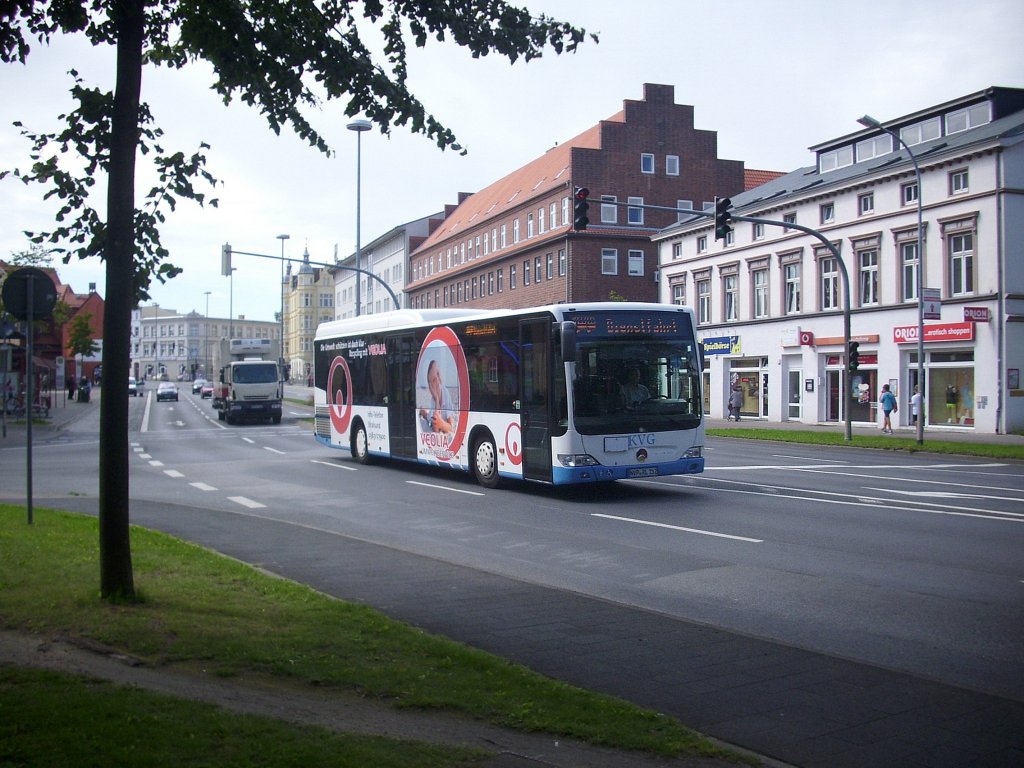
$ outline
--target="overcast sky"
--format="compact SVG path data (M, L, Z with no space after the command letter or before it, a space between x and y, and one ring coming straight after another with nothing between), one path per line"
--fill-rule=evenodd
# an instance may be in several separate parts
M718 132L718 157L743 161L748 168L788 171L814 162L807 147L860 129L855 120L866 112L884 121L991 86L1024 87L1024 56L1019 33L1024 27L1024 4L1017 0L864 0L854 3L795 0L710 2L706 0L521 0L516 3L599 34L600 43L587 42L576 52L513 65L493 55L476 61L453 46L433 43L410 57L410 87L430 112L455 133L468 155L440 151L433 142L397 127L387 138L375 130L362 135L361 241L364 245L399 224L442 210L462 192L474 192L621 109L623 99L641 99L644 82L674 85L676 102L695 106L695 127ZM299 259L307 247L313 261L329 262L355 251L356 135L346 129L342 103L328 103L310 117L337 153L327 158L286 131L277 137L257 112L240 104L225 108L209 88L210 72L198 66L182 71L147 69L142 95L165 133L164 146L192 153L202 140L210 144L207 169L218 178L219 209L182 203L161 231L163 242L184 274L151 290L155 303L173 309L227 317L231 303L236 315L271 320L280 306L279 262L237 255L232 302L228 278L220 276L220 245L229 241L236 250L278 255L286 232L285 256ZM11 124L17 119L36 132L57 129L56 116L70 108L68 69L76 68L88 85L110 89L114 73L112 51L91 49L79 38L34 48L26 66L0 64L0 169L26 168L29 144ZM42 202L42 190L8 178L0 182L0 259L29 246L22 231L52 228L54 208ZM64 282L83 293L93 281L104 294L104 266L93 260L56 266Z

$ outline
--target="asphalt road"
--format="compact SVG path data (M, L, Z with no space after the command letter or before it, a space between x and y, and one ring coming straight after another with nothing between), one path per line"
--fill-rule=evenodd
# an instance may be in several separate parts
M958 708L984 711L1003 728L1024 725L1024 660L1019 649L1024 616L1020 562L1024 541L1024 483L1019 465L955 458L709 439L708 470L703 477L665 478L566 491L521 485L487 492L465 476L393 464L362 467L312 441L301 408L287 408L282 426L224 427L207 402L183 393L179 403L132 401L132 519L223 550L349 599L364 600L409 621L523 661L533 667L670 712L708 733L801 765L863 765L883 755L901 755L898 765L935 764L935 751L952 742L986 764L1021 754L1022 744L1005 733L974 743L959 732ZM37 503L88 510L95 507L95 427L85 418L36 450ZM948 703L941 728L907 703L922 686L928 700ZM894 735L910 712L919 726L910 740ZM883 706L855 682L877 679ZM12 464L12 452L0 451L5 467ZM481 616L479 600L492 612Z

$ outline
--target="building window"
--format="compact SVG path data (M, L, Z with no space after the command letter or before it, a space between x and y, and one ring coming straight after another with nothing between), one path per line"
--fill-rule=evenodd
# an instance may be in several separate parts
M867 215L874 212L874 199L873 192L858 195L858 215Z
M819 173L825 173L849 166L853 164L853 146L846 146L829 152L824 152L819 155Z
M702 235L697 238L697 252L698 254L707 252L708 244L708 240L706 235Z
M951 195L965 193L969 190L968 179L968 172L965 168L960 170L954 171L949 174L949 191Z
M527 216L527 239L532 238L536 235L535 226L535 219L533 213L529 213Z
M497 292L502 294L503 290L503 277L504 271L502 267L497 270Z
M549 206L549 228L554 229L558 227L557 220L557 203L552 202Z
M520 221L517 217L513 222L513 244L516 244L520 242Z
M680 279L680 280L671 284L671 300L674 305L685 306L686 304L685 279Z
M545 210L542 206L542 208L538 209L537 216L537 222L538 234L542 234L546 231L545 228Z
M973 233L950 235L948 242L949 254L950 293L953 296L972 294L974 290L973 281Z
M504 249L507 245L507 224L502 224L500 228L500 247Z
M783 268L784 278L784 305L786 314L795 314L800 312L801 302L801 266L799 262L786 264Z
M905 242L900 245L901 279L901 288L902 298L904 302L916 301L918 297L917 275L918 267L918 244L916 240L912 242Z
M644 252L641 250L628 250L628 274L631 276L642 276L644 273Z
M857 162L861 162L867 160L892 152L892 139L890 135L886 134L882 134L856 143L856 154Z
M822 311L838 309L840 305L839 300L839 273L837 261L834 256L823 257L819 260L821 279L821 293L820 302Z
M924 142L941 136L941 117L934 117L919 123L900 129L900 136L902 140L906 145L910 146Z
M711 319L711 302L710 279L706 278L697 281L698 306L698 324L708 324Z
M820 205L820 224L826 224L834 222L835 218L835 214L834 203L831 202Z
M783 214L783 222L787 224L791 224L796 223L797 219L797 215L795 212ZM790 231L790 227L784 227L784 231Z
M568 196L562 198L561 215L561 220L563 226L567 224L570 220L569 209L569 200Z
M534 259L534 282L538 284L542 281L542 260L540 256L536 256Z
M679 260L682 256L682 242L673 242L671 250L672 250L672 260Z
M651 174L655 173L655 155L648 153L641 153L641 173L646 174Z
M667 155L666 158L665 173L669 176L678 176L680 171L679 157L675 155Z
M946 134L958 133L990 122L990 108L987 102L950 113L946 117Z
M879 298L878 249L871 249L858 251L859 282L859 302L861 306L878 305Z
M738 303L739 299L738 292L738 276L737 274L723 276L724 308L724 321L735 321L739 319Z
M509 268L509 286L510 290L514 290L516 287L516 265L511 265Z
M558 254L558 264L559 276L565 277L566 271L567 266L566 261L566 249L559 249Z
M683 211L693 210L693 200L677 200L677 210L677 222L679 222L689 218L692 215Z
M530 264L529 260L523 261L523 270L522 279L524 287L530 285Z
M916 181L901 185L901 206L915 205L917 202L919 193Z
M617 249L602 248L602 259L601 264L602 274L609 275L618 275L617 262Z
M601 199L603 202L601 206L601 223L612 224L617 223L617 210L618 206L613 204L604 204L605 202L609 203L613 203L617 201L616 196L602 195Z
M629 225L644 225L644 212L642 207L632 207L633 206L643 206L643 197L628 197L627 200L630 206L627 210L628 220Z
M765 229L763 223L758 222L753 224L752 229L752 240L760 240L764 239L765 233Z
M553 253L546 253L546 279L553 279L554 275L553 273L554 267L554 257Z
M754 302L753 309L753 314L756 319L767 318L769 315L769 285L768 281L769 275L767 268L760 268L752 271L753 293Z

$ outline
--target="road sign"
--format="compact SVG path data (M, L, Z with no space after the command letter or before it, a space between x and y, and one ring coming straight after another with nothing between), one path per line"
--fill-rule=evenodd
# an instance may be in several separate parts
M21 267L8 275L3 285L2 296L7 311L20 320L37 320L49 316L56 302L56 289L52 280L43 270L35 267Z
M932 320L941 319L941 293L940 289L928 288L922 288L923 312L923 319L928 320Z

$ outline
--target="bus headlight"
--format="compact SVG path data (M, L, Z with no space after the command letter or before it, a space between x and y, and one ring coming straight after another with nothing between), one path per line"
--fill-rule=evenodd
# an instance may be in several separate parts
M588 454L558 454L557 458L563 467L574 467L595 466L600 463L593 457Z
M702 458L702 446L695 446L686 450L683 455L683 458Z

